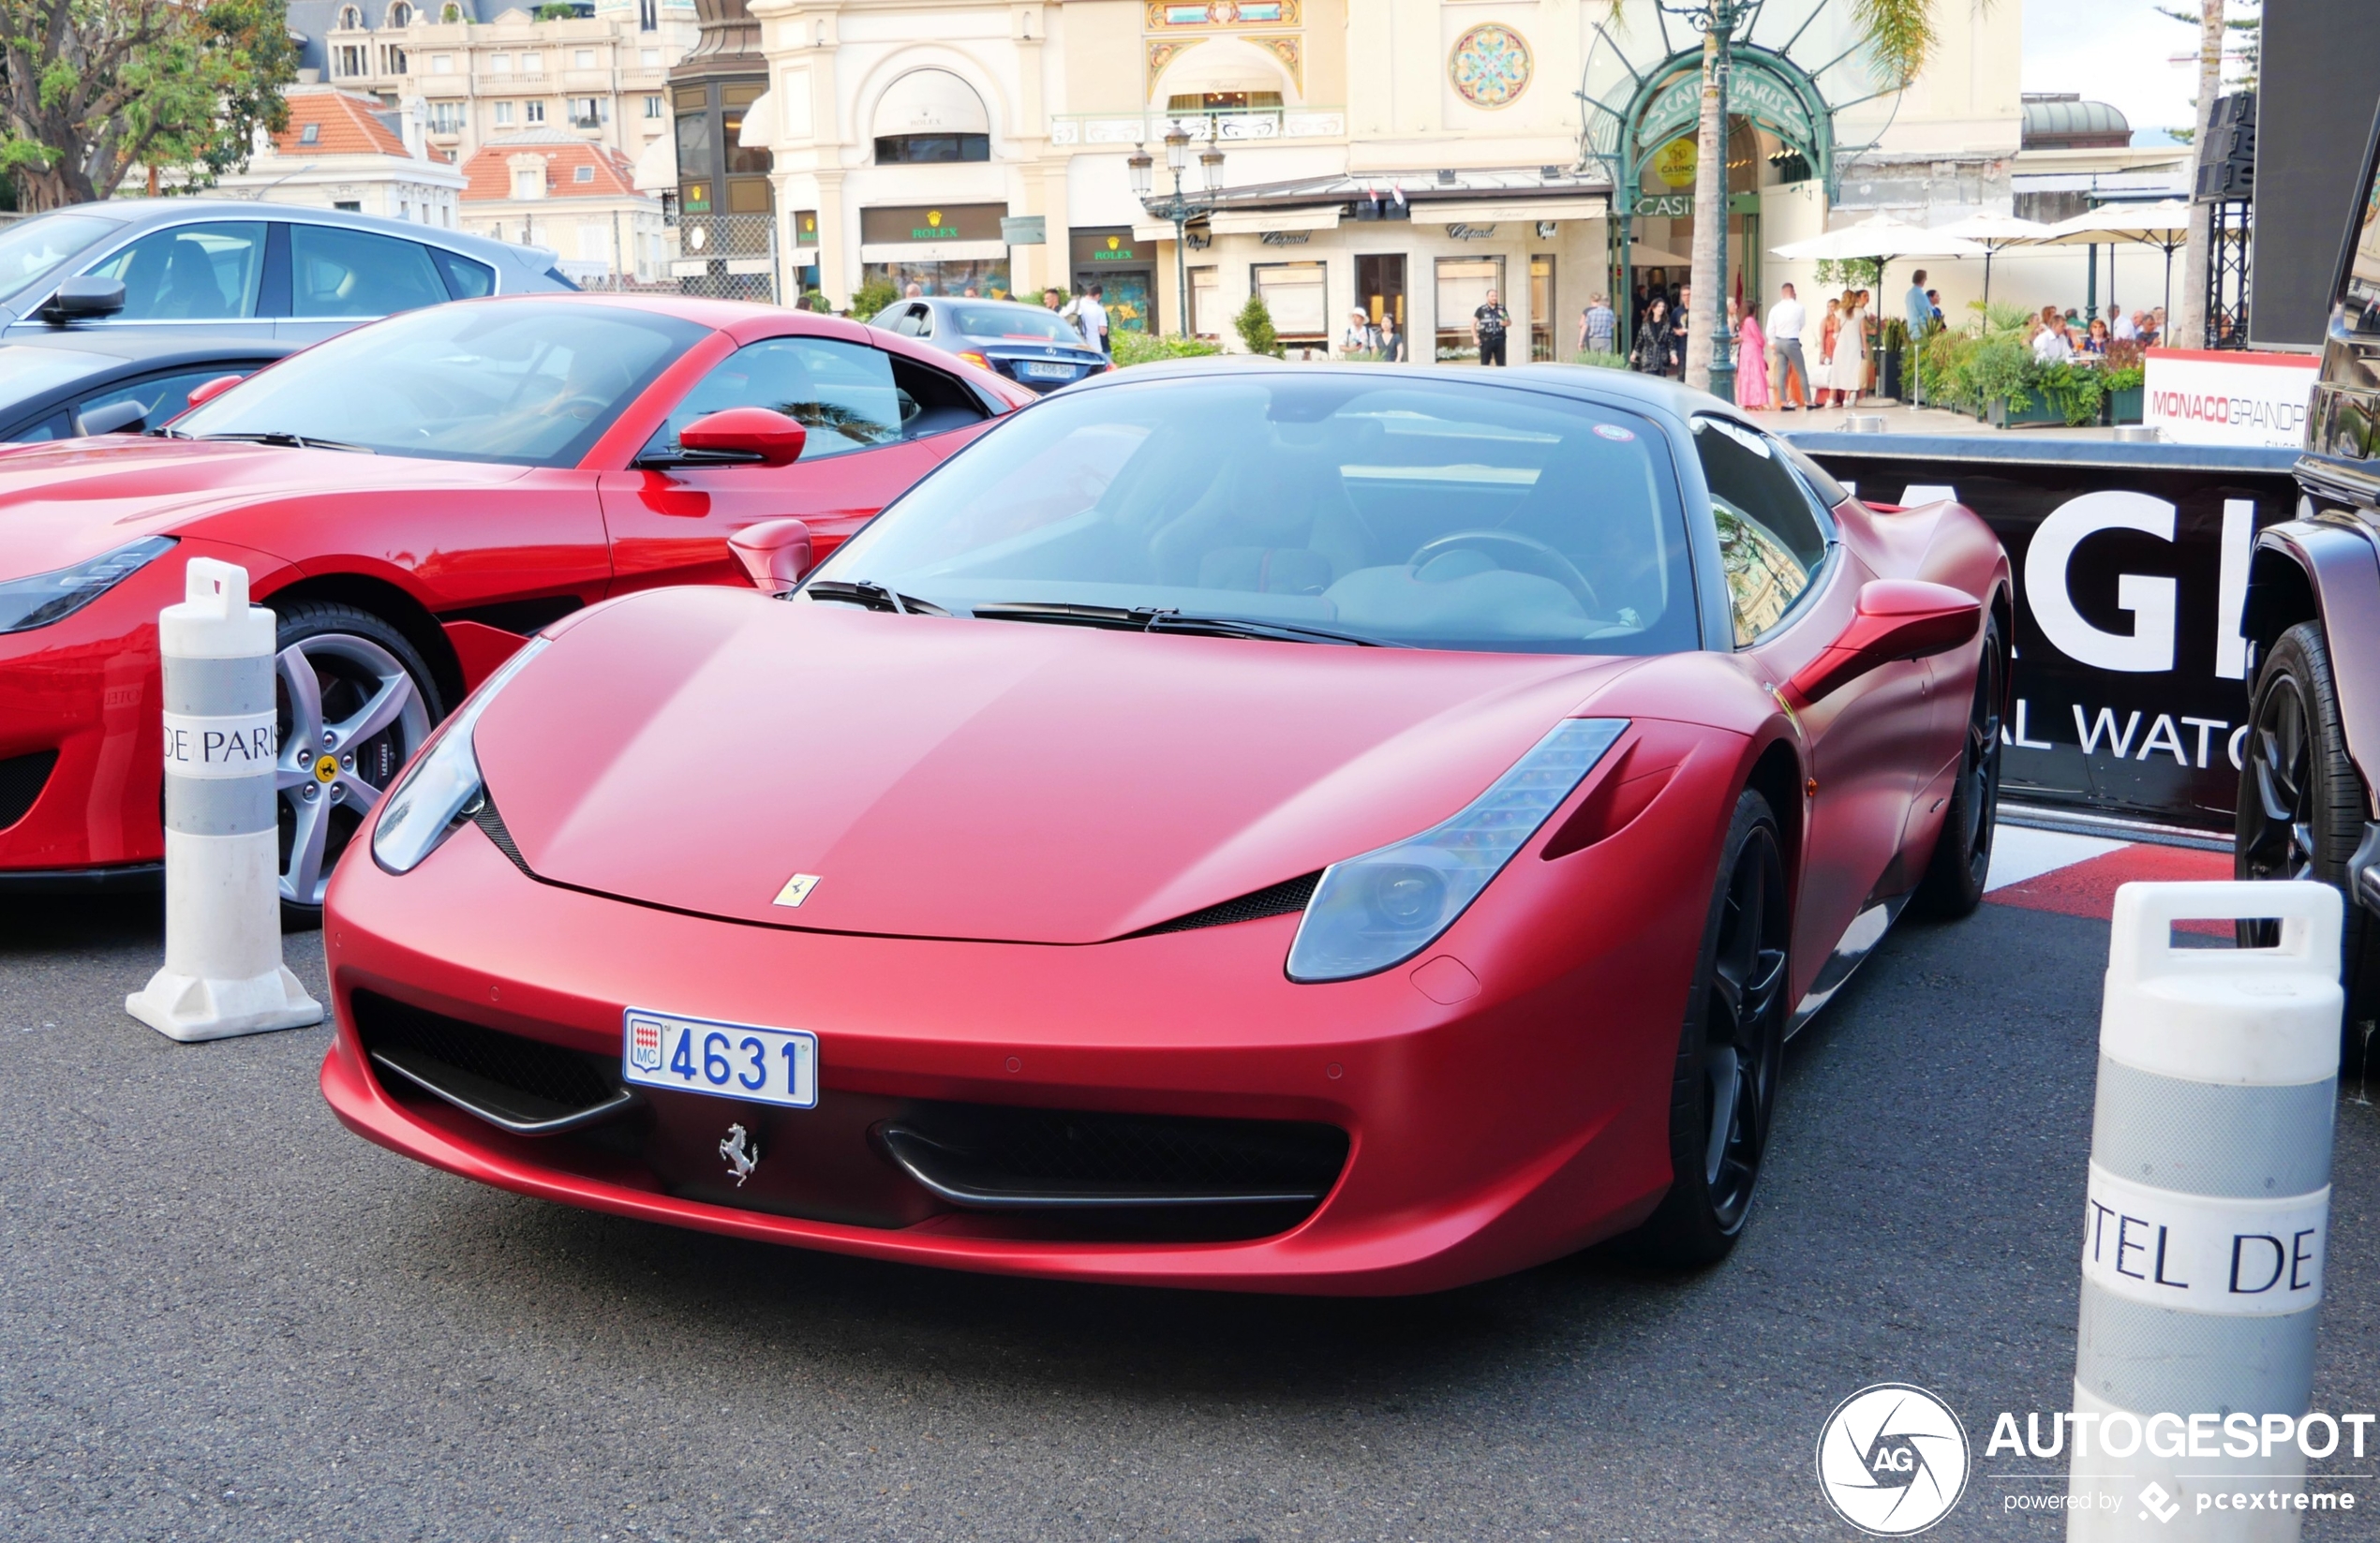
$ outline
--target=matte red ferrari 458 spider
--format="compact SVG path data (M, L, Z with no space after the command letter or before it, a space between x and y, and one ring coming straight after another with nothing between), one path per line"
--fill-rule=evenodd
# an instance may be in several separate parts
M915 343L835 319L765 307L667 299L557 295L464 303L409 314L347 334L216 393L160 435L107 437L0 450L0 889L156 883L162 851L156 613L180 596L185 559L202 555L243 564L279 623L284 907L295 923L316 916L328 874L362 818L441 715L543 624L606 596L667 583L743 582L723 543L728 532L769 517L801 516L829 547L998 415L1034 394Z
M781 600L714 587L640 594L559 621L458 713L376 811L371 853L335 875L325 926L338 1026L321 1082L340 1119L367 1138L466 1177L560 1202L755 1239L972 1269L1223 1288L1357 1293L1428 1291L1515 1269L1633 1228L1665 1258L1715 1260L1744 1227L1775 1108L1784 1038L1824 1003L1907 902L1958 915L1980 899L1997 791L2011 577L1997 540L1961 506L1874 510L1712 397L1605 371L1244 366L1134 370L1051 396L1006 420L907 494ZM747 533L762 575L799 567L797 528Z

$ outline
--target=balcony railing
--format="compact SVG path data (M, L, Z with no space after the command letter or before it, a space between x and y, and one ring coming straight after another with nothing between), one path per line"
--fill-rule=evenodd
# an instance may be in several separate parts
M1153 109L1139 113L1091 113L1053 114L1050 120L1050 143L1061 145L1124 146L1157 143L1176 128L1200 142L1212 138L1222 142L1337 138L1346 134L1346 111L1341 107L1301 106L1292 107L1182 112Z

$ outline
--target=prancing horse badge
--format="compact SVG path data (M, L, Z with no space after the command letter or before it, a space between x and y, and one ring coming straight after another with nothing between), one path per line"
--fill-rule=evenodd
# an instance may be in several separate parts
M820 882L818 875L796 873L788 880L774 898L773 904L792 908L800 907Z
M756 1144L751 1140L744 1127L739 1123L733 1123L719 1145L720 1155L728 1163L735 1177L737 1187L741 1187L756 1168L760 1154Z

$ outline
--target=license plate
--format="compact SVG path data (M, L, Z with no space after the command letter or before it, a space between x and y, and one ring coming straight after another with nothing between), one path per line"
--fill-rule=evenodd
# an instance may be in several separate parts
M1077 366L1069 363L1058 363L1024 362L1021 365L1022 374L1033 378L1064 379L1073 379L1077 372Z
M817 1102L817 1041L814 1033L673 1016L632 1008L624 1014L623 1076L632 1084L800 1108L813 1108Z

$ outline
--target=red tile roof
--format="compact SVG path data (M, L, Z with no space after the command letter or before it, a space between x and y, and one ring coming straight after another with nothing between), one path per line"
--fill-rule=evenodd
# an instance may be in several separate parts
M524 155L543 155L546 164L544 198L551 200L590 197L636 196L631 160L618 151L551 128L499 137L486 141L462 165L468 183L461 199L466 201L510 200L513 195L513 158ZM591 169L592 176L588 182L577 179L580 168Z
M378 100L336 90L307 91L298 87L285 93L290 116L287 129L274 137L276 153L284 156L375 153L402 156L408 154L402 140L374 114L384 110ZM306 143L304 133L308 125L318 126L315 141Z

